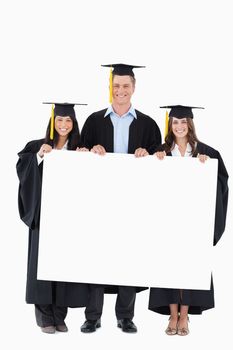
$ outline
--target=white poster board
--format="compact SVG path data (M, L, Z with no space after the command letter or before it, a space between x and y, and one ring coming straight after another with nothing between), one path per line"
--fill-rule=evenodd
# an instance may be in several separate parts
M161 287L192 289L210 289L211 251L213 240L217 175L217 160L210 159L204 164L195 158L167 157L161 162L154 155L141 158L126 154L109 154L102 156L87 152L63 151L52 151L44 160L40 231L40 238L38 272L38 279L48 280L123 285Z

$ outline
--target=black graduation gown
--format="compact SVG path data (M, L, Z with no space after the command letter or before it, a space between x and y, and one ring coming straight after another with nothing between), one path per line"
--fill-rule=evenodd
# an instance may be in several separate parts
M39 228L40 214L43 162L38 166L37 156L36 155L44 141L44 139L29 142L22 151L18 153L19 157L16 167L19 180L18 203L20 217L25 224L29 227L28 256L27 269L26 302L32 304L55 304L59 306L82 307L86 306L88 295L88 286L84 284L60 282L56 282L37 280L38 244L39 246Z
M83 126L81 134L81 141L84 146L90 149L95 145L99 144L103 146L107 152L113 153L114 135L114 130L113 125L109 116L104 117L107 109L102 110L92 114L88 117ZM137 110L135 110L137 117L137 119L134 118L129 128L129 136L128 153L133 154L137 148L141 147L147 149L149 154L153 154L158 146L161 144L161 135L159 127L153 119ZM117 293L118 286L106 286L105 292L110 293ZM143 290L148 289L147 287L136 287L136 292L139 292Z
M217 190L216 201L215 224L213 244L216 245L223 233L225 228L227 210L228 196L228 174L223 161L219 152L204 143L198 142L196 150L193 156L196 157L198 153L207 155L211 158L218 159L218 171ZM211 286L210 290L192 290L182 289L182 305L189 305L189 314L201 314L205 310L210 309L214 307L214 294L213 281L211 277ZM158 288L150 288L149 309L160 314L170 314L169 304L181 304L180 289ZM164 144L158 149L160 150L164 150ZM166 155L171 156L171 152Z
M149 154L153 154L158 146L161 144L161 135L159 127L153 119L137 110L135 110L137 117L137 119L134 118L129 128L129 136L128 153L133 154L137 148L141 147L147 149ZM81 140L85 147L91 149L95 145L99 144L103 146L107 152L113 152L114 136L114 132L113 125L109 116L104 117L107 109L105 109L94 113L88 117L82 129L81 136Z

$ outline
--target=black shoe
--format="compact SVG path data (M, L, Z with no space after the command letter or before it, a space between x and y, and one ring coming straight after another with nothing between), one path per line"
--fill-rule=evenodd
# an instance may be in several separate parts
M56 325L56 330L59 332L68 332L68 326L67 328L66 324L62 325Z
M135 333L137 332L137 328L136 326L131 319L127 318L124 318L117 321L117 326L122 329L123 332L131 333Z
M54 334L56 329L55 330L55 326L47 326L45 327L40 327L42 332L45 333L50 334Z
M96 329L101 327L101 323L100 319L96 320L86 320L82 326L81 327L81 332L86 333L91 333L96 331Z

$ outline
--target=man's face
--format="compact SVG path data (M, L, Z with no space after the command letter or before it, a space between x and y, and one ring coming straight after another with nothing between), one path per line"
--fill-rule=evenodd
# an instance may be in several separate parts
M135 85L132 80L130 76L127 75L123 76L115 75L113 78L113 103L115 103L119 105L127 105L130 103L131 97L133 94L135 89Z

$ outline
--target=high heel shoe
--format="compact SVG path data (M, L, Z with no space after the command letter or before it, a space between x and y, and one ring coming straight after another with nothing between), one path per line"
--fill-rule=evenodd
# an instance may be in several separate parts
M177 334L180 336L185 336L189 334L189 331L188 324L187 322L187 326L188 327L185 327L179 328L179 323L178 321L177 330ZM188 323L189 321L189 318L187 318L187 321Z
M165 331L166 334L169 335L176 335L177 333L177 327L175 328L173 328L168 325L168 326ZM171 318L170 316L169 320L169 322Z

